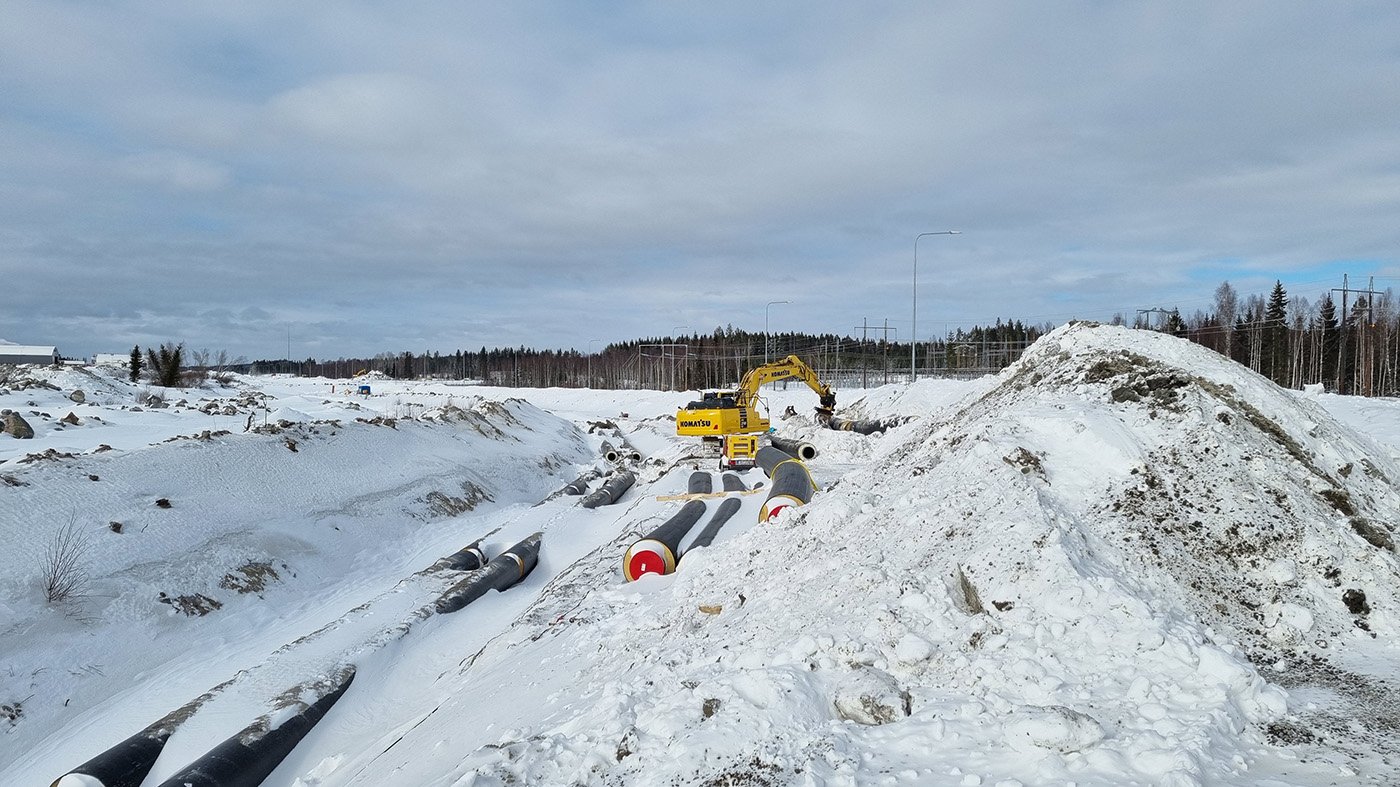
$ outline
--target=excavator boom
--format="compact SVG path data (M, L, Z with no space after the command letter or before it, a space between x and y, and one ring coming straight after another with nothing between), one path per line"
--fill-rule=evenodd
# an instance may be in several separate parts
M677 435L684 435L721 438L729 435L766 432L770 425L769 420L757 411L758 391L764 384L796 378L806 383L819 396L818 416L824 419L830 417L835 407L835 394L829 386L821 382L816 372L795 355L790 355L783 359L751 369L743 377L738 389L705 392L700 400L693 401L676 413Z

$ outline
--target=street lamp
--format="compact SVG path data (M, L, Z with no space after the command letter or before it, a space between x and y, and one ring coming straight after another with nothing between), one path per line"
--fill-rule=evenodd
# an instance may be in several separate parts
M769 311L772 305L779 304L790 304L791 302L787 300L770 301L765 308L765 364L769 363L769 345L770 341L769 334Z
M588 369L588 383L585 387L591 390L592 379L593 343L603 341L602 339L589 339L589 346Z
M916 237L914 243L913 294L913 308L911 320L911 383L917 379L916 353L917 341L917 276L918 242L922 237L936 235L951 235L962 234L958 230L953 230L919 233Z

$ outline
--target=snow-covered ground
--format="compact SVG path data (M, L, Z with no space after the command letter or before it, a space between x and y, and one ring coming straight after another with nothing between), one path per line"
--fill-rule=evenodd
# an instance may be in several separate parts
M1400 770L1395 535L1400 506L1400 402L1285 391L1206 350L1156 333L1074 324L1047 337L996 378L837 392L844 415L908 419L881 436L822 430L805 415L775 422L781 434L815 443L813 502L756 525L763 494L749 494L713 546L686 554L677 573L625 583L620 570L625 547L677 511L691 471L714 466L674 432L673 411L691 395L650 391L524 390L376 379L367 398L341 382L287 377L235 378L230 385L162 392L90 369L0 370L0 404L28 420L34 439L0 441L0 785L43 785L177 709L187 709L145 784L156 785L284 700L286 692L356 669L350 689L265 783L269 785L992 785L1391 784ZM432 614L432 602L463 575L429 568L435 560L479 539L491 556L538 531L544 535L538 568L519 585L448 615ZM636 485L615 504L590 510L556 489L596 465L602 440L637 448ZM46 602L42 577L49 548L65 531L79 539L84 586L68 601ZM795 384L766 393L772 412L811 412L813 394Z

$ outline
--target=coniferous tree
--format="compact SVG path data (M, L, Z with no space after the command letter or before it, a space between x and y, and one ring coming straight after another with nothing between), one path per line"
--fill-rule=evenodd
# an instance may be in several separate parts
M129 381L133 383L137 383L143 368L142 356L139 345L134 345L129 357Z
M159 349L153 348L147 348L147 361L157 384L169 388L180 387L181 377L181 367L183 363L183 344L173 345L167 342L161 345Z
M1264 330L1262 338L1262 354L1260 371L1278 384L1287 384L1288 334L1286 321L1288 300L1286 291L1280 281L1277 281L1271 293L1264 315Z

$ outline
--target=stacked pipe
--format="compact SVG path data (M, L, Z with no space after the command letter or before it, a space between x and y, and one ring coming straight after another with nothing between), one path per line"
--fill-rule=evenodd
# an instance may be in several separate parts
M437 601L435 605L437 613L446 614L457 611L484 595L491 590L503 591L520 582L533 570L537 563L542 534L537 532L498 555L482 568L449 589Z
M53 782L52 787L87 787L94 780L105 787L139 787L146 778L178 723L171 714L94 757Z
M828 420L829 429L840 431L851 431L868 435L885 431L888 427L886 422L877 420L857 420L833 417Z
M623 570L625 578L629 581L634 581L647 574L669 574L675 570L680 542L705 511L706 503L702 500L691 500L680 511L631 546L624 555Z
M770 438L772 446L803 461L807 461L817 458L818 450L810 443L798 440L780 437L773 434Z
M770 492L761 509L759 521L766 522L787 506L801 506L809 502L816 487L806 466L795 457L771 446L766 446L758 450L755 461L771 479Z
M642 460L642 455L639 450L633 446L624 439L621 453L629 462L637 463Z
M591 509L604 505L609 505L617 501L635 482L634 474L626 470L620 470L615 473L596 491L585 497L580 504L585 508Z

